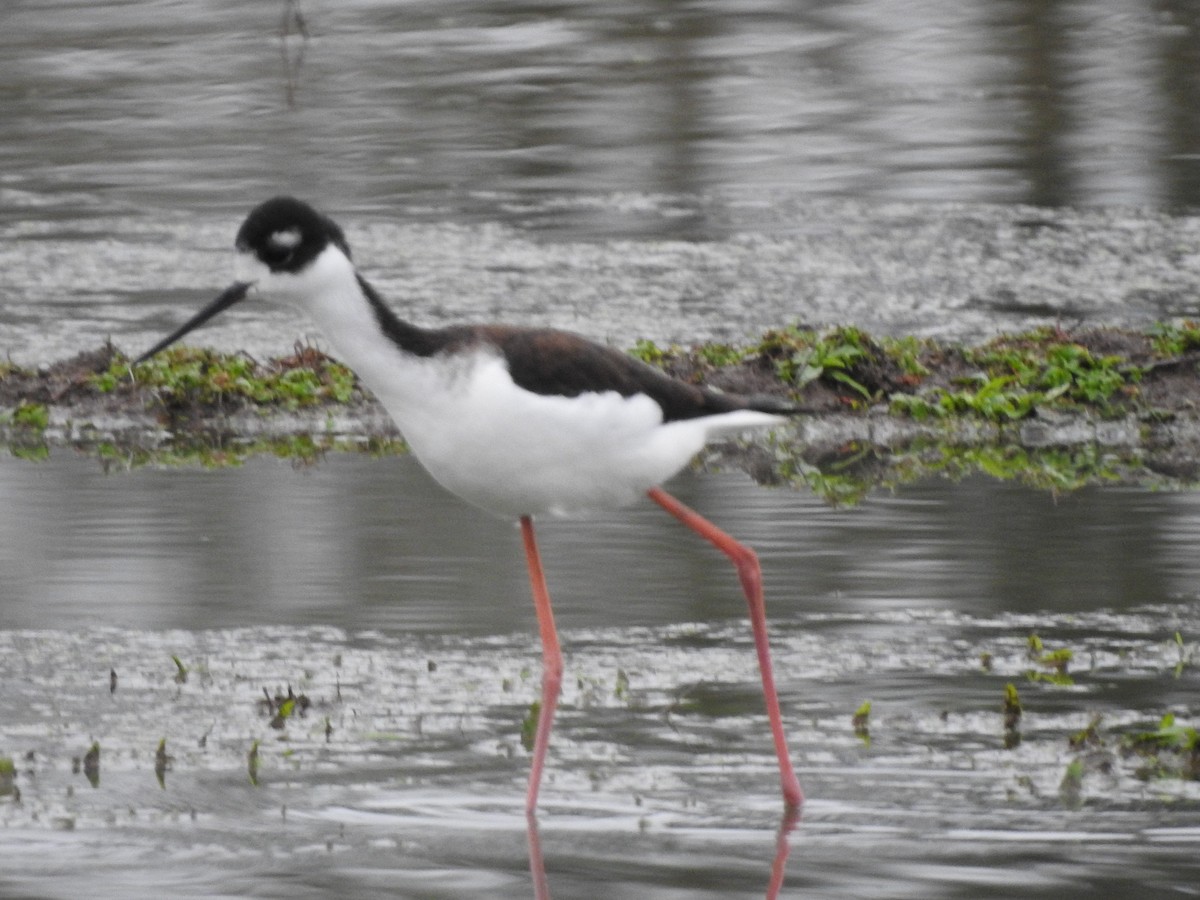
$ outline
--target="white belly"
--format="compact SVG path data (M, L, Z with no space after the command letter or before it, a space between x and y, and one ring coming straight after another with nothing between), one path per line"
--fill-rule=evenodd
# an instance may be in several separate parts
M536 394L515 385L500 357L485 356L468 363L443 358L405 359L406 379L371 386L397 424L413 452L440 485L474 505L507 516L568 512L628 504L681 469L702 447L711 433L775 424L779 417L747 411L662 424L661 408L644 394L625 398L614 392L584 394L573 398Z

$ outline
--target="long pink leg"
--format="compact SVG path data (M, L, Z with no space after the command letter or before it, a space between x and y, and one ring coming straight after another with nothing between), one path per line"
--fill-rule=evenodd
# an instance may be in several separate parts
M549 596L535 536L531 516L521 516L520 523L543 650L542 700L535 737L532 763L526 798L526 811L530 816L535 812L548 743L561 687L563 662Z
M792 766L787 746L773 673L767 633L761 571L756 554L749 548L735 540L706 519L656 486L648 491L648 496L678 520L711 543L731 560L735 566L747 600L763 687L765 701L779 766L782 790L786 804L791 807L799 806L803 801L803 794Z

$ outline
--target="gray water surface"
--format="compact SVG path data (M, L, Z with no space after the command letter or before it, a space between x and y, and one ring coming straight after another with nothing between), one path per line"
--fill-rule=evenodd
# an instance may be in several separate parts
M514 524L485 514L444 493L410 456L374 459L334 454L313 468L297 470L289 462L257 458L238 470L150 469L106 475L95 460L56 449L51 462L37 465L11 457L0 460L0 554L6 576L0 589L5 627L31 629L61 626L196 629L280 624L475 636L535 628L519 534ZM1123 611L1194 595L1200 580L1200 494L1089 489L1059 497L981 478L958 484L932 482L874 496L859 508L833 508L807 492L760 488L742 475L681 476L675 493L761 553L776 621L801 613L881 612L918 608L984 615ZM586 518L541 520L539 534L560 617L578 627L644 626L733 619L743 614L728 563L649 503Z
M310 36L282 26L288 4L154 0L123 3L21 0L0 11L0 354L29 365L66 357L111 337L130 354L144 348L228 281L233 235L250 206L278 192L299 193L342 221L363 271L398 309L422 324L496 319L569 328L624 347L638 339L743 341L792 321L969 338L1058 321L1135 325L1197 311L1200 283L1200 114L1194 101L1200 70L1200 24L1191 0L1137 4L1100 0L1050 8L1039 0L924 2L523 3L297 2ZM248 304L195 337L226 350L284 354L308 326L282 312Z
M671 490L761 552L783 711L808 801L798 825L779 842L777 781L741 599L728 564L649 504L587 520L542 521L539 532L568 666L538 826L550 897L763 897L774 865L786 873L783 896L1128 897L1185 895L1197 878L1200 796L1195 781L1139 778L1119 735L1154 728L1166 711L1196 721L1200 500L1191 494L1091 489L1059 498L983 479L923 484L837 510L793 490L762 488L739 476L683 475ZM442 494L411 459L333 456L311 469L259 458L236 470L107 470L94 460L56 449L48 462L0 461L0 749L16 758L21 804L0 797L1 897L155 896L534 897L522 800L528 762L519 727L538 691L539 652L517 532ZM1028 635L1036 631L1048 649L1072 648L1071 687L1029 681ZM260 699L290 686L313 700L309 712L275 731ZM1025 709L1020 746L1004 750L1001 704L1005 683L1018 685ZM1083 755L1067 742L1100 713L1105 744ZM103 746L98 787L71 769L94 739ZM849 719L863 701L872 701L869 745L856 735ZM173 760L158 785L153 752L162 737ZM1085 760L1079 792L1061 791L1068 765ZM261 740L257 787L249 779L246 753ZM172 655L190 671L180 684Z
M575 195L623 194L635 221L638 205L656 197L775 197L778 192L890 201L955 201L1059 207L1088 205L1187 208L1200 202L1194 81L1199 71L1196 7L1186 0L1139 4L1094 0L1051 9L1036 0L942 2L867 0L846 4L728 0L682 5L630 0L614 3L476 0L457 3L299 0L309 39L284 18L288 4L218 0L79 3L75 0L23 0L3 10L6 139L1 160L11 203L237 210L244 199L288 181L349 209L451 211L454 218L521 212L531 200L567 199L557 226L603 227L605 213L570 208ZM677 228L691 229L686 205Z

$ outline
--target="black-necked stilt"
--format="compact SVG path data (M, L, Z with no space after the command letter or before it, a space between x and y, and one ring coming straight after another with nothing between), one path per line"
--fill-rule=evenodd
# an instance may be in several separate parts
M526 801L527 812L534 812L564 666L534 532L533 516L625 504L644 494L731 558L746 596L785 801L792 808L803 802L787 749L768 646L760 568L755 553L662 490L659 484L682 469L713 436L781 423L785 406L705 390L676 380L613 349L561 331L493 325L424 329L398 318L354 267L342 228L303 202L280 196L255 207L238 230L236 281L199 313L136 360L142 362L251 293L293 303L313 319L334 350L372 390L395 421L415 456L446 489L478 507L519 519L543 648L542 699Z

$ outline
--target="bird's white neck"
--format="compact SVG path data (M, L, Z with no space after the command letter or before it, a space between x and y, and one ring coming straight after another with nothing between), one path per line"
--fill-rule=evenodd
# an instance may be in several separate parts
M270 277L269 296L291 304L309 316L336 356L354 371L396 418L403 418L404 410L421 407L427 398L421 373L427 367L426 362L396 341L396 336L385 333L380 312L369 298L352 262L339 248L330 244L298 275L275 273ZM393 318L393 328L414 336L422 335L422 330L385 314Z
M272 295L298 307L310 317L338 354L353 368L357 368L359 351L377 342L387 341L381 330L377 319L358 282L353 264L340 249L330 243L299 276L275 275L272 282Z

